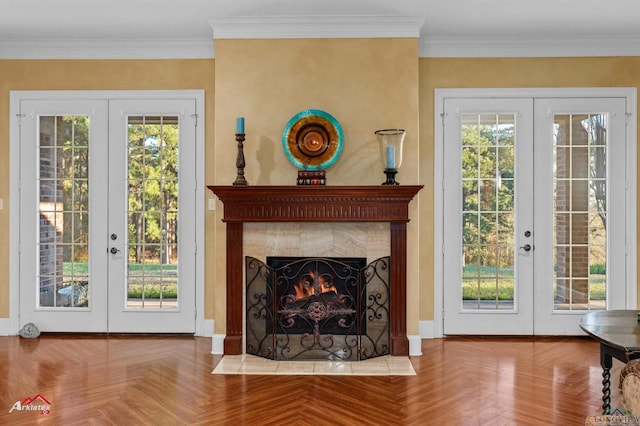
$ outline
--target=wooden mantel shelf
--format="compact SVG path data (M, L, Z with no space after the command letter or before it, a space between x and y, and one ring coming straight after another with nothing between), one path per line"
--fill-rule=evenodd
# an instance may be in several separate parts
M243 222L390 222L391 290L390 313L391 355L406 356L410 353L406 333L406 232L409 219L409 203L423 186L419 185L381 186L207 186L224 204L223 220L227 225L226 237L227 311L227 327L224 345L224 355L242 354L243 304Z
M308 186L208 186L224 204L224 222L231 222L350 222L408 222L408 204L423 186Z

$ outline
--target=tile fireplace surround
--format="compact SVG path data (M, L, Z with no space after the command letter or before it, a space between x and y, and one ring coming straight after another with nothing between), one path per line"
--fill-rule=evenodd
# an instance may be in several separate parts
M223 220L226 224L226 288L227 292L226 317L226 333L224 344L224 355L242 355L244 271L243 234L244 223L273 222L385 222L390 224L391 287L390 312L391 356L409 356L409 345L406 333L406 269L408 208L409 203L422 187L421 185L403 185L399 186L207 186L224 204Z

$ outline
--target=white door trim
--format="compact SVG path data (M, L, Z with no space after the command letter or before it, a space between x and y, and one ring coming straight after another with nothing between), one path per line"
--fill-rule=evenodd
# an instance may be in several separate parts
M457 89L435 89L434 98L434 261L434 307L433 338L443 337L444 268L443 253L444 236L443 231L444 206L443 202L444 180L444 125L443 121L444 107L444 100L448 98L520 98L528 97L535 98L576 98L617 97L626 99L627 118L626 129L626 153L627 183L626 198L627 206L626 225L628 235L636 236L637 220L637 147L637 87L614 87L610 88L483 88ZM637 309L637 238L630 238L627 243L626 282L626 309Z
M214 330L210 329L211 322L204 319L204 161L205 109L204 105L205 95L204 90L171 90L143 91L134 90L130 91L10 91L10 180L9 215L10 219L9 254L9 319L6 330L0 329L0 335L16 335L20 329L19 306L20 225L20 168L20 101L25 100L83 100L94 99L119 100L194 99L196 103L196 113L199 119L196 131L196 187L194 216L196 223L196 269L195 296L196 300L195 313L195 336L211 336Z

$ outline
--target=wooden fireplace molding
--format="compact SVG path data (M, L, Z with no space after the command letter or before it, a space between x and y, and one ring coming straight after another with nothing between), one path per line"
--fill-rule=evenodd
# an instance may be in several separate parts
M226 289L227 293L226 334L224 342L224 355L242 355L243 283L243 222L390 222L391 289L390 302L390 321L391 355L408 356L409 346L406 330L406 264L407 245L406 232L409 219L409 203L423 186L419 185L379 186L207 186L220 200L224 206L223 220L226 224Z

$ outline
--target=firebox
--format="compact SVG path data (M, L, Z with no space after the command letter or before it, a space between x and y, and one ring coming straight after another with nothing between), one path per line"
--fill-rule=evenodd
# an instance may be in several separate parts
M246 353L276 360L361 360L389 354L390 347L389 326L389 257L381 258L367 264L365 258L283 257L268 257L265 263L252 257L246 257Z

